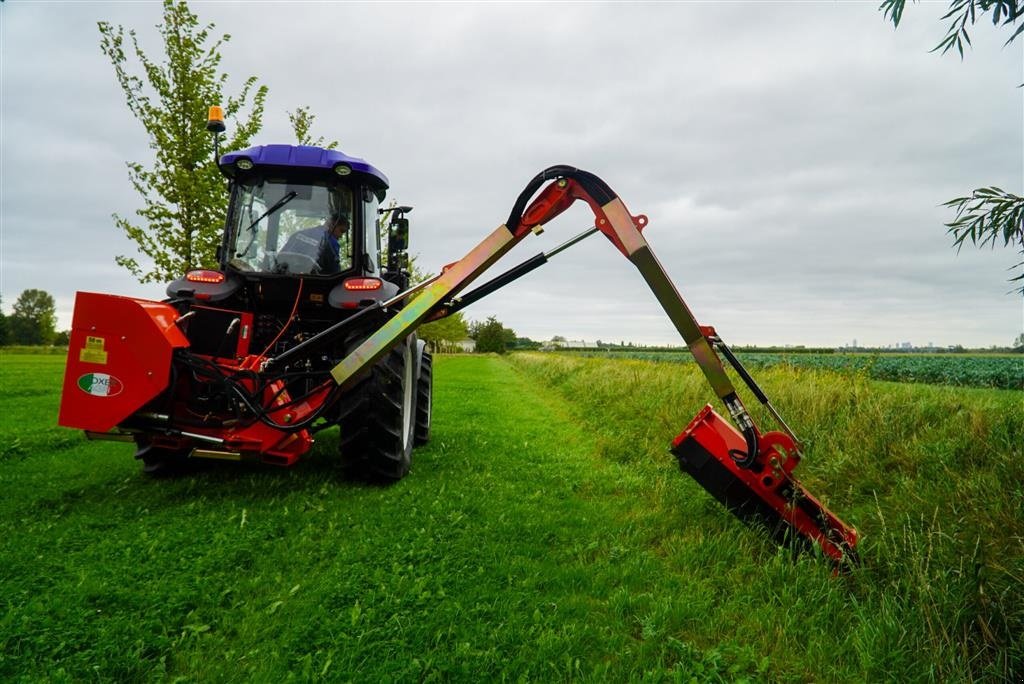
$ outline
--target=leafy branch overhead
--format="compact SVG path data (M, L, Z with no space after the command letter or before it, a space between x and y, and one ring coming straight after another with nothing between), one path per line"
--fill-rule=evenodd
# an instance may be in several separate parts
M1016 245L1024 257L1024 197L1009 193L997 187L977 188L971 195L950 200L942 205L956 209L956 218L951 222L946 224L954 239L958 251L968 238L974 244L982 247L988 245L994 247L1001 239L1004 246ZM1024 281L1024 271L1011 279L1011 281ZM1012 268L1024 266L1023 260ZM1024 294L1024 285L1019 289Z
M949 20L946 36L932 49L944 54L955 47L962 58L965 44L971 44L968 26L973 26L979 17L990 13L993 26L1011 27L1024 13L1024 2L1017 2L1013 0L953 0L942 20ZM895 27L899 26L907 0L884 0L880 8ZM1010 35L1005 44L1008 45L1024 31L1024 23Z
M956 210L954 221L945 224L959 251L968 239L976 246L995 246L1001 240L1004 246L1015 245L1020 251L1023 260L1010 268L1023 268L1019 274L1011 278L1011 282L1024 281L1024 198L994 186L975 189L970 195L949 200L942 205ZM946 35L932 51L941 51L942 55L955 47L962 58L964 44L971 45L968 26L973 26L979 18L990 15L993 26L1012 28L1024 15L1024 3L1010 0L952 0L942 19L950 21ZM880 7L885 17L898 28L907 0L885 0ZM1020 23L1006 41L1004 47L1012 43L1024 30L1024 23ZM1024 283L1015 291L1024 295Z

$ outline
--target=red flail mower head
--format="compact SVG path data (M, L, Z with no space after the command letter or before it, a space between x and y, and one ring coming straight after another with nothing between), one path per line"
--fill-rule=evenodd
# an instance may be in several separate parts
M855 549L857 542L857 531L839 519L804 488L791 474L798 458L783 453L779 446L792 446L791 440L779 433L768 433L762 436L760 453L752 466L744 468L738 464L733 454L744 452L745 441L741 433L707 405L673 442L671 450L678 460L681 468L740 519L749 524L763 526L778 543L797 548L815 544L841 569L848 569L858 563Z

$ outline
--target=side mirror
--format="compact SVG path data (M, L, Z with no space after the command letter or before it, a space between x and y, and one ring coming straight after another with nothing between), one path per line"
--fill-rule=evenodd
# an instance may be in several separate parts
M408 246L409 219L403 218L398 218L391 221L388 233L388 248L390 252L406 250Z

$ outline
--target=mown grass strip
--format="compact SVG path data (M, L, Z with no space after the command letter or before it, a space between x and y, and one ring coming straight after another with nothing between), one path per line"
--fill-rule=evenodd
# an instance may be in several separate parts
M219 465L178 480L148 480L139 473L128 445L72 441L69 448L54 449L51 434L75 441L77 434L52 428L61 368L44 358L3 361L3 377L42 393L0 399L3 440L18 434L22 449L1 462L0 562L5 610L0 625L0 679L218 680L353 679L364 681L534 679L655 680L693 674L725 682L763 674L772 665L742 641L686 640L677 625L707 621L710 597L697 594L689 576L666 565L660 545L661 530L645 525L648 483L629 469L601 461L558 399L537 388L496 357L438 358L434 437L430 446L417 452L412 475L394 487L378 488L345 483L336 469L336 434L323 433L311 458L292 471Z

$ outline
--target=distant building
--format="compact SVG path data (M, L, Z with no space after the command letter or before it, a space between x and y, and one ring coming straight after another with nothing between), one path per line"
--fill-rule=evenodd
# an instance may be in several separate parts
M460 341L442 340L436 340L429 343L429 351L433 353L446 353L475 352L475 341L471 339L458 340Z
M541 351L551 351L557 349L598 349L599 347L596 342L590 342L583 340L552 339L542 343Z

